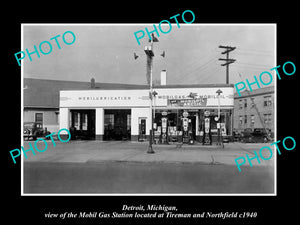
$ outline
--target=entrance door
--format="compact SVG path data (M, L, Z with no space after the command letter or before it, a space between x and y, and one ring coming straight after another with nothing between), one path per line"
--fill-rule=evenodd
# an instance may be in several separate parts
M191 120L190 124L191 134L192 137L190 137L194 140L196 140L196 116L194 115L190 117L190 122Z
M138 141L146 141L146 118L143 118L139 117L139 130Z

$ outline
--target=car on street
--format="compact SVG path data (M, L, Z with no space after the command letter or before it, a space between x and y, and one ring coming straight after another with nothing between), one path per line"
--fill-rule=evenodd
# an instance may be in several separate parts
M36 122L24 122L24 126L23 135L25 141L26 137L28 141L31 137L34 140L38 139L36 138L39 137L43 137L48 135L51 134L47 129L43 129L43 127L42 123Z
M245 143L265 143L272 140L272 136L270 131L267 132L264 128L255 128L252 132L252 129L250 128L246 128L241 134L241 141Z
M263 128L255 128L253 132L252 133L253 138L255 141L256 142L261 142L265 143L272 140L272 137L271 130L267 130Z
M222 137L223 143L229 143L230 141L229 137L227 135Z
M241 141L241 133L237 132L238 131L233 131L233 140L234 142L238 142Z

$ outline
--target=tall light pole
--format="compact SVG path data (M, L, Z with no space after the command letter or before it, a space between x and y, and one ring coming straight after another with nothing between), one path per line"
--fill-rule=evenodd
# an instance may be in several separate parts
M149 96L150 104L149 121L151 125L149 131L149 137L150 135L149 142L149 146L147 152L148 153L155 153L152 148L153 140L153 115L154 113L155 116L155 112L153 113L153 99L158 93L154 91L153 90L153 77L152 73L153 69L153 59L154 55L153 48L153 42L158 42L158 40L154 35L152 32L152 38L150 39L149 40L150 45L146 46L145 47L144 51L145 51L147 58L147 65L146 76L147 82L149 85ZM136 60L139 56L135 53L134 54L134 59ZM162 51L164 52L160 55L163 57L165 57L165 51Z
M147 56L147 62L150 62L148 63L147 64L147 74L149 70L149 74L150 78L149 87L149 91L150 109L150 113L149 118L151 126L150 130L149 131L149 144L148 148L147 153L155 153L152 146L153 142L153 101L152 103L153 97L153 77L152 73L153 69L153 59L154 55L153 48L153 42L158 42L158 39L154 37L153 33L150 41L151 45L149 46L145 46L145 50L144 50Z

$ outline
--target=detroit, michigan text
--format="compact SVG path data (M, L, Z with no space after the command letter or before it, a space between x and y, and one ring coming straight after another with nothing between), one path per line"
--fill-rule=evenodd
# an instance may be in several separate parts
M147 205L146 209L148 210L165 211L165 212L170 211L177 211L177 208L174 206L158 205ZM142 210L140 211L145 211L145 207L144 205L134 206L123 205L122 210L129 211L133 210L135 211Z

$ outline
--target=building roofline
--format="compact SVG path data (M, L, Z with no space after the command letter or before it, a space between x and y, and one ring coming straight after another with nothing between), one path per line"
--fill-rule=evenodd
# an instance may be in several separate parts
M56 110L60 108L58 107L44 106L30 106L26 105L26 107L24 104L23 108L26 109L55 109Z
M274 94L275 92L275 87L273 86L269 86L271 87L259 88L261 89L256 89L251 92L248 90L244 90L246 91L241 92L241 96L238 95L238 93L234 93L234 99L245 98L251 97L254 96L259 96L269 94Z
M217 87L234 87L234 84L195 84L181 85L175 84L173 85L153 85L153 88L180 88L191 87L189 88L198 87L204 88Z
M254 96L258 96L270 94L274 94L274 91L271 91L262 93L251 94L240 96L234 96L234 99L245 98L251 97Z
M210 88L217 87L221 88L228 87L234 87L234 84L197 84L183 85L179 85L176 84L172 85L153 85L153 88L161 89L174 88ZM98 91L105 90L147 90L149 89L149 85L135 85L137 86L129 87L116 87L102 88L98 87L91 89L65 89L60 91L87 91L96 90L94 91L100 90Z

